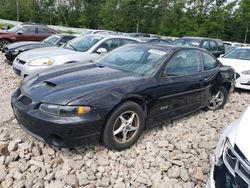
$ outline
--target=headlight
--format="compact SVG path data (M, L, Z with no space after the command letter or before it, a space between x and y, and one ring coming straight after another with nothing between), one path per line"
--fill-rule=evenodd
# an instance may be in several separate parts
M88 106L63 106L50 104L44 103L42 103L39 107L40 110L50 114L61 116L81 116L89 112L91 108Z
M53 64L54 62L54 60L50 58L39 58L41 59L36 59L29 62L29 65L32 66L49 66Z
M246 75L250 75L250 70L246 70L248 71L243 71L242 74Z
M16 55L20 52L18 51L20 50L16 49L10 52L14 55Z

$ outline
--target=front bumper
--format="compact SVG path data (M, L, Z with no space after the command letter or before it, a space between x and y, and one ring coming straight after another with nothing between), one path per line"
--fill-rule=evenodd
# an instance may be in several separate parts
M105 121L100 115L93 110L85 115L80 117L61 117L53 115L48 114L43 112L38 109L40 103L35 101L29 102L31 101L27 97L20 94L20 90L13 93L11 100L12 107L16 118L20 124L22 128L35 137L39 139L44 141L50 145L63 148L64 147L74 147L86 144L100 141L100 137L103 126Z
M21 61L17 59L19 58L15 58L15 60L13 62L13 69L14 71L17 75L22 77L23 78L31 74L33 74L38 72L47 68L49 68L49 66L29 66L27 62Z
M250 75L241 75L243 74L239 75L240 77L236 79L236 83L235 87L238 88L243 89L250 90Z

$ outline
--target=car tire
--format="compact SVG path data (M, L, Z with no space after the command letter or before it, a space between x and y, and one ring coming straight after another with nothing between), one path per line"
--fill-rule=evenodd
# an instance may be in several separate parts
M222 109L226 103L228 98L228 92L226 88L222 86L220 87L216 91L212 91L211 94L210 98L207 105L207 109L210 110L215 110L213 111L217 110Z
M11 42L5 39L0 39L0 51L2 51L6 45L7 45Z
M103 131L102 138L103 144L110 149L112 149L120 151L130 147L138 140L144 129L145 119L145 115L143 110L141 106L135 102L129 101L130 102L125 102L120 105L117 107L115 109L109 117L106 123L105 127Z

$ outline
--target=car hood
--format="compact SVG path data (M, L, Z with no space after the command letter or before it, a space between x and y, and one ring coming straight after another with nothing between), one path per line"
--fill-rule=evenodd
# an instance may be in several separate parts
M229 59L231 58L218 58L219 60L222 64L230 66L235 69L235 71L239 73L243 71L250 70L250 61L248 60L231 59Z
M18 42L12 43L6 46L8 49L14 49L22 47L27 45L42 44L44 44L42 42L28 41L24 41L22 42Z
M249 138L250 128L249 124L250 120L250 107L248 107L248 108L245 112L241 117L238 122L237 133L236 131L234 142L248 160L250 161L250 140Z
M94 96L99 94L104 91L107 92L111 91L112 93L112 88L120 87L126 89L127 86L143 78L142 76L137 76L133 74L107 67L101 67L96 65L92 63L85 64L77 63L63 65L55 67L49 70L46 70L35 75L30 77L26 78L21 85L22 92L32 98L34 101L41 102L65 105L74 100L84 96L87 98L94 98ZM89 101L85 100L85 104L88 104Z
M79 52L72 50L67 49L59 47L47 47L45 48L29 50L28 52L24 52L19 55L18 58L22 60L27 62L28 61L35 59L48 57L52 58L56 56L72 55L77 54L81 54L84 52Z

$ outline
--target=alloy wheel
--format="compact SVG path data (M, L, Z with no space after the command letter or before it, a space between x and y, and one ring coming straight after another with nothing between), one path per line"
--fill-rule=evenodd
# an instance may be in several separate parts
M9 41L5 40L1 40L0 43L0 51L2 51L3 50L5 46L9 44Z
M138 115L133 111L127 111L123 113L122 113L116 120L113 127L113 135L116 142L121 143L123 144L128 142L135 137L139 128L140 123Z
M222 91L220 89L218 92L211 96L210 100L209 101L208 108L212 110L214 110L218 108L223 104L225 96L224 95Z

